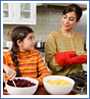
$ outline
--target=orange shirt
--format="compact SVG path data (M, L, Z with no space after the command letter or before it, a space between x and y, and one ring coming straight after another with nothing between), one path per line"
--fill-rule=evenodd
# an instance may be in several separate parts
M21 52L17 53L18 58L19 62L19 68L21 75L22 76L27 77L31 77L36 78L40 80L45 76L49 74L50 73L44 63L41 56L40 57L40 53L36 50L32 50L32 51L25 52ZM11 53L10 55L11 52L9 51L7 52L5 52L4 55L4 64L8 65L10 68L16 69L16 67L15 67L11 57Z

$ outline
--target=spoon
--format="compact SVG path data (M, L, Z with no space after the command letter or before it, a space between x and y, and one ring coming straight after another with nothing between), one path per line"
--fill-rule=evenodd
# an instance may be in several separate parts
M14 76L12 78L12 79L10 79L13 83L16 88L16 85L13 79L14 78L15 78L16 74L14 74ZM11 76L13 75L11 70L10 70L7 74ZM6 72L3 68L3 73L6 73Z
M11 80L13 83L16 88L16 85L14 81L15 80Z

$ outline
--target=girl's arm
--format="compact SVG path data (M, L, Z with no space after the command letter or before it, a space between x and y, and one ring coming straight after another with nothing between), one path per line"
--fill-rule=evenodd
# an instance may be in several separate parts
M37 78L39 81L41 85L42 83L43 77L44 77L51 74L51 72L45 64L44 61L40 55L39 54L38 61L38 78Z
M16 72L8 66L4 64L3 71L4 69L3 78L4 76L4 81L12 79L14 79L16 75Z
M16 75L16 71L15 71L13 67L12 69L13 65L12 67L10 63L13 63L11 61L11 57L10 52L5 52L3 56L3 75L4 81L7 80L13 79Z

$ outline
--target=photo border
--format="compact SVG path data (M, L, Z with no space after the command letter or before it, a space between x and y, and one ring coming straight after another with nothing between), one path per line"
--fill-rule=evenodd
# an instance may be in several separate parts
M71 1L73 0L66 1L68 0L59 1L51 0L53 1L44 0L46 1L39 0L33 1L35 0L29 1L25 0L27 1L18 1L16 0L12 1L6 0L8 1L4 0L2 1L1 2L1 14L0 18L1 24L0 23L1 27L0 26L1 30L1 39L0 37L1 41L1 47L0 52L1 58L0 62L1 66L1 83L0 81L1 85L0 83L1 87L1 98L45 98L43 97L48 98L61 98L59 97L64 98L86 98L84 99L89 98L90 95L89 90L89 86L88 88L89 84L89 78L90 80L89 73L90 75L89 70L89 21L90 23L89 16L90 15L89 11L90 13L89 8L89 1L85 0L87 1L79 0L80 1L76 0ZM5 2L21 2L19 3L23 2L27 3L25 2L34 3L85 3L86 1L87 5L87 13L88 11L87 20L87 67L88 65L87 72L87 95L3 95L3 89L2 91L3 87L2 85L3 81L3 74L2 76L3 72L3 20L2 7L2 3Z

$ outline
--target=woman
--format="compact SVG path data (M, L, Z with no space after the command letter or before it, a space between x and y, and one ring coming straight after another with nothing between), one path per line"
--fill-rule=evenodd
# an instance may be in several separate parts
M44 63L42 57L41 57L39 52L34 48L35 43L34 34L32 29L26 26L18 26L14 28L12 32L11 38L12 40L12 44L13 42L11 50L7 52L4 52L4 65L5 63L4 68L4 80L8 80L14 78L15 76L22 77L32 77L37 79L41 84L42 82L43 77L49 74L50 74L50 73Z
M79 33L75 32L73 28L74 28L79 21L82 15L82 10L79 6L75 4L72 4L68 6L64 9L63 13L62 20L61 24L62 23L59 31L50 33L46 41L45 46L45 53L46 61L49 67L53 72L53 74L67 75L72 73L76 73L82 70L82 65L80 64L86 63L87 59L86 55L84 54L86 54L84 50L84 39L81 33Z

